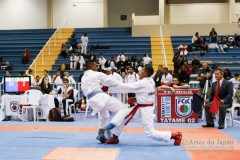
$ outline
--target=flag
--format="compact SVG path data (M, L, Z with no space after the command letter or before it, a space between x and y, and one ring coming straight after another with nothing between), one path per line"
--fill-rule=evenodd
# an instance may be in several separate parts
M199 113L202 109L203 101L204 99L200 96L198 94L194 93L193 96L192 106L192 110L197 113Z
M218 109L221 103L221 101L219 97L215 94L213 100L210 110L210 112L217 114L218 114Z

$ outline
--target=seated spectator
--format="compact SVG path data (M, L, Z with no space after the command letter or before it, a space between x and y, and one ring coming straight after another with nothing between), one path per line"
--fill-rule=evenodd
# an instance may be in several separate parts
M139 61L137 66L136 67L135 72L138 73L139 73L139 70L140 72L145 65L144 62L145 61L141 58Z
M131 61L133 68L137 68L135 67L139 64L137 63L138 61L137 56L134 54L133 56L132 54Z
M197 51L201 44L201 37L200 37L198 32L196 32L194 36L192 38L192 47L195 47L195 51ZM190 50L192 50L191 48Z
M83 66L85 65L85 61L83 56L80 54L77 56L77 64L76 62L77 66L76 64L76 69L81 70L83 70Z
M96 60L96 56L93 51L90 53L89 60Z
M212 28L211 32L209 34L210 41L208 42L213 43L217 43L217 37L218 39L217 32L216 33L215 28Z
M100 54L100 58L99 56L98 63L100 64L99 69L104 69L105 68L105 64L107 60L105 58L101 52Z
M56 78L59 76L60 76L60 70L57 70L55 75L52 77L52 81L50 82L55 83Z
M43 77L43 78L39 86L40 86L40 90L41 90L43 94L54 94L52 92L53 88L51 84L49 82L48 76L47 76ZM59 108L59 102L57 98L54 98L55 108Z
M163 69L163 74L161 78L161 85L165 85L170 86L172 82L172 78L173 78L171 74L169 72L168 74L168 69L169 68L165 67Z
M27 48L26 48L23 53L22 58L22 64L27 64L29 62L30 58L30 53Z
M58 96L58 101L63 104L64 114L65 118L67 116L69 116L68 108L70 104L74 103L74 98L73 89L69 84L69 80L67 78L63 78L63 86L59 87L58 92L57 90ZM69 103L65 100L70 99L73 101L70 103Z
M178 75L178 79L181 85L182 84L188 84L190 80L190 75L187 71L186 69L188 69L183 65L181 68L181 70L179 74Z
M230 70L227 68L225 68L224 71L224 79L229 80L233 77L232 76Z
M127 55L125 58L124 64L125 68L129 66L131 66L131 61Z
M169 89L174 93L175 93L175 89L189 89L190 88L188 84L180 84L178 79L179 78L175 77L172 79L172 83L169 85L161 85L160 88L165 89Z
M186 65L187 64L188 66L188 61L186 56L183 56L183 57L180 62L180 66Z
M152 59L148 56L148 53L145 53L143 57L144 65L144 66L152 63Z
M192 68L191 72L194 74L196 74L196 70L199 68L201 68L201 64L200 61L197 56L194 56L194 57L191 64Z
M49 75L49 71L48 70L44 70L44 76L40 78L42 79L38 80L40 81L35 83L37 83L37 85L41 85L39 84L41 83L43 78L46 77L48 77L49 82L51 82L51 76Z
M125 56L124 56L122 51L120 51L118 56L117 57L117 61L116 59L117 63L120 59L121 57L122 61L125 61Z
M75 70L77 66L78 59L73 52L70 58L70 68L71 70Z
M233 84L233 88L237 90L239 89L240 82L239 79L240 75L239 77L239 73L236 73L233 79L232 77L229 81L231 81Z
M208 45L206 41L206 40L205 36L201 42L201 44L200 49L201 47L204 51L204 53L208 52Z
M230 48L231 46L231 48L235 45L234 42L234 38L229 36L230 35L226 35L225 40L227 47Z
M217 43L218 51L219 52L225 53L224 49L227 48L226 41L222 38L224 37L220 37L220 38Z
M117 70L120 75L123 73L121 72L125 72L125 67L124 62L120 56L118 63L117 61Z
M178 48L179 53L180 51L180 56L187 56L188 52L188 46L184 43L186 42L182 42L182 43Z
M235 33L234 43L236 48L240 47L240 36L236 34Z
M63 85L62 81L64 77L65 76L63 71L60 71L60 75L58 76L57 77L54 83L56 86L62 86Z
M64 57L62 58L66 59L68 55L67 52L67 48L65 44L62 44L61 49L61 53L60 54Z
M76 84L76 82L72 76L70 76L69 72L64 72L64 76L66 77L63 77L68 79L68 83L71 87L72 86Z

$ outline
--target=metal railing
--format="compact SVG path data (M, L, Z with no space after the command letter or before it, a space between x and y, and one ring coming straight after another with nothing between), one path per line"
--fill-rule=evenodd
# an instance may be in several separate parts
M36 58L34 59L32 63L29 67L28 70L29 69L34 66L34 71L36 76L37 59L41 56L42 56L42 66L44 63L44 51L48 46L48 53L50 56L51 52L51 40L54 39L54 46L56 46L57 37L60 38L62 38L62 29L65 24L67 29L67 19L63 19L65 20L63 21L59 28L57 28L50 38L48 40L41 50L40 51ZM28 71L27 69L26 73L27 75Z
M160 24L160 36L162 48L163 59L163 63L165 66L166 68L168 66L166 58L165 46L164 43L162 31L162 27Z

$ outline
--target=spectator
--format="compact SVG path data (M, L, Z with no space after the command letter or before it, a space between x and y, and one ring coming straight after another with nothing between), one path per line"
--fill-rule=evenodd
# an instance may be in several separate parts
M67 54L67 48L65 44L62 44L61 49L61 55L62 55L64 59L66 59L68 55Z
M125 56L124 56L122 51L120 51L118 56L117 57L117 63L120 59L121 58L124 63L125 59Z
M181 70L179 74L178 73L178 77L180 84L188 84L190 80L190 76L186 69L184 65L181 67Z
M138 75L135 71L134 73L134 68L131 66L129 66L128 72L125 78L125 83L133 83L139 80L139 73ZM135 97L135 93L128 93L128 97Z
M161 80L163 73L163 67L164 66L160 65L159 64L158 69L155 75L154 74L154 78L153 78L155 82L155 85L156 87L161 86Z
M32 77L31 78L31 86L36 86L36 83L33 75L33 71L34 70L30 69L28 71L28 76Z
M170 86L172 82L172 78L173 78L171 74L168 73L168 69L169 68L165 67L163 69L163 74L161 80L161 85L165 85Z
M137 64L138 65L137 61L138 61L137 57L134 53L131 58L131 61L133 68L136 68Z
M198 32L196 32L194 36L192 38L192 47L195 47L195 51L199 50L198 49L199 46L200 48L201 42L201 37L200 37ZM192 50L191 48L190 50Z
M81 51L82 55L83 53L86 54L87 52L87 47L89 40L87 34L88 33L84 33L84 34L81 38L81 49L82 47Z
M192 73L195 74L196 74L196 69L201 68L201 64L200 61L197 56L194 56L194 57L191 64L192 68Z
M49 83L50 79L49 81L48 76L44 77L43 77L41 82L39 86L40 86L40 90L41 90L43 94L52 94L52 89L53 91L52 85ZM55 107L58 108L59 108L59 102L57 98L54 98Z
M77 56L77 62L76 69L81 70L83 70L83 66L85 65L85 61L83 56L80 54Z
M210 92L211 92L211 78L212 76L210 68L209 68L207 63L205 62L203 63L202 64L202 69L201 73L198 74L197 81L199 81L200 86L199 91L199 95L203 97L204 97L203 94L203 90L205 86L206 82L207 79L208 81L208 86L207 91Z
M201 47L204 51L204 53L208 52L208 45L206 41L206 38L204 37L201 43L200 49Z
M105 67L106 60L103 55L104 54L100 53L100 58L99 56L98 63L100 64L99 69L104 69Z
M187 56L188 52L188 47L185 42L181 42L183 43L178 47L178 51L180 52L180 56Z
M144 65L144 66L152 63L152 59L148 56L148 53L145 53L143 57Z
M30 51L29 53L28 48L26 48L23 53L22 58L22 64L26 64L27 66L27 64L30 60Z
M93 51L90 53L89 61L90 60L95 60L96 62L96 56Z
M232 76L230 70L227 68L225 68L224 71L224 79L229 80L233 77Z
M160 86L160 88L165 89L171 89L172 92L175 93L175 89L189 89L190 88L189 85L184 83L185 84L181 84L178 79L177 77L173 77L171 85L164 85Z
M138 63L138 67L137 65L135 72L139 73L139 70L140 72L145 65L144 62L145 61L141 58Z
M52 77L52 81L50 82L55 83L56 78L59 76L60 76L60 70L57 70L55 75Z
M124 64L125 68L131 66L131 61L127 55L125 58Z
M210 41L208 42L212 43L216 43L218 38L217 31L216 33L215 28L212 28L211 32L209 33Z
M49 75L49 71L48 70L44 70L44 76L40 78L42 79L38 80L40 81L35 83L37 83L37 85L41 85L39 84L41 83L43 78L46 77L48 77L49 83L51 82L51 76Z
M174 75L178 75L179 73L179 69L181 68L180 57L181 56L177 55L174 60Z
M235 47L238 47L236 48L240 47L240 36L236 34L235 33L234 44L235 42Z
M124 62L120 56L118 63L117 61L117 66L118 72L121 76L122 72L125 72L125 67ZM115 69L115 68L114 67L114 69Z
M239 89L240 82L239 79L239 73L235 73L235 74L234 78L232 78L228 81L231 81L233 84L233 88L237 90Z
M230 35L226 35L225 40L226 44L229 50L230 46L232 49L234 45L235 45L234 40L234 38L229 36Z
M226 41L222 38L224 37L220 37L220 38L217 43L218 51L219 52L225 53L224 49L227 48Z
M61 86L64 84L62 83L64 76L64 72L62 71L60 71L60 75L58 76L57 77L54 83L55 83L56 86Z
M70 45L72 46L72 50L75 52L77 48L77 44L76 35L75 33L73 34L72 35L70 39Z
M70 68L71 70L75 70L77 67L78 58L76 57L74 53L73 52L70 58Z
M188 65L188 61L186 56L183 56L182 60L180 62L180 66L187 65Z
M68 83L71 87L72 86L76 84L76 82L72 76L70 76L69 72L64 72L64 76L66 77L63 77L68 79Z
M6 70L5 76L11 76L11 70ZM4 76L2 79L2 84L4 84Z
M58 94L58 98L59 102L62 102L64 111L64 117L65 117L69 116L70 115L66 113L68 113L68 108L69 104L70 104L74 103L74 99L73 88L69 86L69 80L67 78L63 78L63 86L61 86L57 92ZM69 103L65 100L70 99L73 101L70 103Z

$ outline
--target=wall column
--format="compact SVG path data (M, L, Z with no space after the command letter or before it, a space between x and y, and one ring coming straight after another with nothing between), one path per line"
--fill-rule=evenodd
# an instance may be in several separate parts
M47 28L53 28L53 0L47 0Z
M231 23L236 22L235 17L235 0L229 0L229 23Z
M163 24L161 25L165 24L165 10L166 2L165 1L167 0L159 0L159 10L160 24Z
M103 3L103 13L104 11L103 16L103 25L104 27L108 27L108 0L104 0Z

